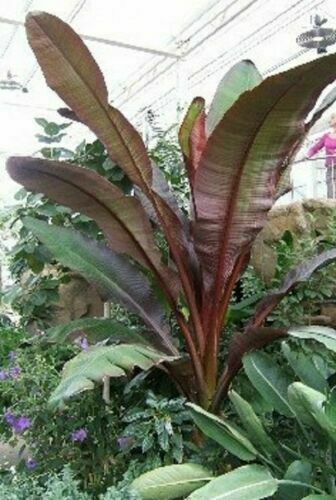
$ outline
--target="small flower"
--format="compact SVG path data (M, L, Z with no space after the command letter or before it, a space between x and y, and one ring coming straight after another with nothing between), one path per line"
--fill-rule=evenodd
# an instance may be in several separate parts
M88 339L83 335L83 336L78 337L74 342L83 350L86 351L89 347Z
M16 418L12 413L8 411L4 415L5 422L11 426L14 424Z
M37 465L37 461L32 458L30 458L25 461L26 468L29 470L32 470L36 468L38 464Z
M8 358L10 362L16 361L15 360L17 356L16 352L14 351L10 351L8 355Z
M9 376L14 379L18 378L21 372L21 371L20 367L11 367L9 370Z
M23 432L31 426L31 421L28 417L22 416L17 417L10 412L6 412L4 416L6 423L11 426L14 432L18 434L19 434Z
M82 428L75 431L71 434L71 440L74 442L84 442L87 437L87 430L83 428Z
M128 437L123 436L118 438L117 439L117 443L120 450L124 450L128 448L129 447L131 443L131 439Z
M0 370L0 381L6 380L8 377L8 372L4 370Z

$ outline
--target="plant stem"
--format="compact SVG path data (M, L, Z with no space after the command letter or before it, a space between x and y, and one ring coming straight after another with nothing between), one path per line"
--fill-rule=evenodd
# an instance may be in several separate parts
M297 481L289 480L277 480L278 484L290 485L296 487L305 487L322 494L326 494L327 493L323 490L310 484Z

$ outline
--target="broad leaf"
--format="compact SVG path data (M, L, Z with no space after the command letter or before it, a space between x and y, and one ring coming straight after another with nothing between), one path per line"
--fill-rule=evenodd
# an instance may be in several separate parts
M304 119L313 107L319 95L326 85L333 81L335 77L336 54L333 54L268 78L249 92L245 92L225 114L209 138L196 173L194 191L198 219L195 225L195 245L200 258L209 295L216 289L216 296L211 298L216 302L230 277L238 258L251 244L265 223L267 214L273 203L278 179L294 153L294 148L305 136Z
M238 427L229 422L218 417L204 410L200 407L189 402L187 405L191 413L191 415L196 425L200 428L203 433L218 443L234 455L243 460L248 461L255 459L258 453L252 444Z
M299 460L296 460L290 464L285 474L284 479L286 480L299 482L309 484L311 480L312 468L311 463ZM277 496L277 500L301 500L304 495L308 493L308 488L304 486L300 487L294 487L291 485L280 484Z
M202 154L206 144L205 125L205 103L204 99L200 97L195 97L189 107L180 128L178 137L180 145L184 158L191 187L193 188L195 174Z
M257 500L270 497L277 491L277 480L271 476L269 470L262 466L258 465L246 465L224 475L220 476L212 481L202 488L189 495L188 500Z
M179 465L172 465L158 468L143 474L131 483L131 488L138 492L142 500L170 500L183 497L202 486L213 478L212 474L207 469L197 464L187 463Z
M111 159L120 166L135 185L139 186L151 202L159 218L175 259L180 269L184 271L184 282L187 278L188 260L186 246L186 239L183 227L178 217L170 207L168 202L162 198L152 189L153 177L152 166L144 144L139 134L118 109L110 105L108 101L108 93L103 76L96 62L79 36L74 32L70 26L55 16L43 12L29 13L25 24L29 42L40 65L48 85L61 97L78 118L91 129L104 145Z
M301 351L295 351L291 349L288 343L282 342L282 351L292 369L298 376L302 382L311 387L319 391L324 392L328 387L326 380L318 370L310 357Z
M120 304L132 312L139 315L146 325L158 335L162 347L173 353L177 352L170 339L169 329L165 323L164 312L162 307L154 294L148 281L138 269L123 256L115 254L109 250L105 246L85 237L80 233L70 229L53 226L32 218L25 218L25 224L47 247L56 258L64 265L79 272L90 282L96 285L101 292L105 300L109 299Z
M288 397L291 405L299 419L303 422L318 430L322 430L328 434L335 442L336 440L336 431L325 412L326 396L323 394L299 382L295 382L288 387Z
M290 270L285 277L279 289L270 292L257 306L254 315L249 324L252 327L261 325L264 320L291 290L300 283L307 282L314 272L323 267L330 264L336 260L336 249L335 249L325 251L318 255Z
M236 64L228 71L220 82L218 86L211 104L206 121L206 129L208 137L212 133L224 115L244 92L252 89L261 83L262 79L263 78L251 60L243 60Z
M336 331L331 328L323 326L319 326L309 325L311 326L299 327L293 327L288 330L288 335L296 338L316 341L325 345L326 348L332 351L336 352Z
M258 450L271 456L276 450L276 448L271 438L267 434L260 419L256 414L251 405L239 395L239 394L232 390L229 394L230 399L234 406L245 429L250 440Z
M276 410L283 415L290 417L294 416L293 411L288 400L287 393L288 387L291 381L287 375L278 364L276 364L272 358L265 353L259 352L252 352L244 356L243 363L245 371L251 383L266 400L270 401Z
M165 288L177 291L177 287L171 286L175 280L173 272L168 270L161 262L161 255L155 244L153 230L145 212L139 200L134 197L124 195L122 191L103 177L94 171L68 163L28 157L11 157L7 163L7 169L12 178L30 191L43 193L54 201L82 213L95 220L104 233L111 249L119 253L126 253L143 265L153 271L163 283L167 283Z
M109 105L106 84L98 66L89 51L80 38L68 25L55 16L42 12L31 12L26 19L26 28L28 40L41 67L48 84L66 103L79 119L88 125L105 146L110 156L118 165L124 169L130 179L137 185L151 184L152 175L150 162L144 145L139 135L131 125L118 110Z
M62 375L62 380L50 397L49 401L50 407L55 407L63 405L64 401L77 394L84 391L93 389L96 383L102 383L106 377L123 377L129 375L133 370L136 367L146 370L166 359L170 359L166 355L148 347L138 345L134 344L130 345L122 345L104 346L95 346L79 354L64 365Z
M111 319L95 318L80 318L69 323L55 326L48 329L45 334L48 341L63 343L68 339L72 340L83 335L85 335L88 339L94 343L108 339L114 342L127 342L149 344L150 342L146 337L130 327L126 326L119 322Z

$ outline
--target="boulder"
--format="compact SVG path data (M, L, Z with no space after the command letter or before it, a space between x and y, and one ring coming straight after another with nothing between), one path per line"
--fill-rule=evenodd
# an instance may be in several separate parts
M336 216L336 200L330 199L307 199L282 206L276 206L269 212L267 223L256 239L252 250L251 263L258 274L264 282L268 284L274 277L277 259L275 250L271 247L275 242L279 241L286 230L290 231L295 240L309 233L313 229L324 230L330 222L332 216Z

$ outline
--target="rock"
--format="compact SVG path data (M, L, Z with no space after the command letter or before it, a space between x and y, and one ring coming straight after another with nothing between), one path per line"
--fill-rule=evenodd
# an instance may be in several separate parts
M269 213L267 223L257 238L253 246L251 258L251 263L258 274L265 283L269 284L274 277L277 259L276 253L272 246L275 242L279 241L286 230L290 231L295 240L307 234L313 229L318 229L322 231L327 227L331 217L336 215L336 200L330 199L308 199L299 202L295 202L285 206L274 207Z
M96 317L103 316L104 310L104 304L96 289L91 285L82 277L76 273L70 273L71 278L69 282L64 284L61 284L59 288L59 301L55 306L55 312L50 321L50 325L62 324L78 318L87 317Z

